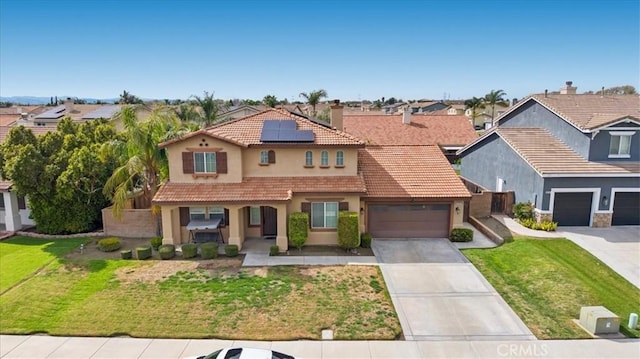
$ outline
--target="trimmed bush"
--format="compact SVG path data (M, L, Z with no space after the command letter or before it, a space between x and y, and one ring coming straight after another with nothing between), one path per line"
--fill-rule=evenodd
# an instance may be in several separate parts
M121 253L121 258L124 259L132 259L132 250L123 250L119 253Z
M300 250L306 242L308 237L309 219L309 214L302 212L295 212L290 214L289 219L288 225L289 235L289 239L294 246Z
M197 247L195 244L189 243L190 244L185 244L181 246L182 253L182 257L185 259L194 258L197 254Z
M200 246L201 254L202 259L213 259L217 257L218 255L218 244L209 242L208 243L204 243Z
M473 237L473 230L468 228L453 228L450 237L450 241L455 242L467 242L472 241Z
M155 237L150 240L151 247L155 250L158 251L159 248L162 244L162 237Z
M136 254L136 258L139 260L144 260L150 258L152 255L152 247L150 246L140 246L142 247L137 247L135 248Z
M158 250L159 255L162 260L167 260L172 258L175 257L175 246L172 244L164 244L159 247Z
M372 236L368 233L362 233L361 236L361 247L364 248L371 248Z
M239 252L238 246L229 244L225 246L224 250L227 257L233 257L238 256Z
M514 217L519 220L528 219L534 218L534 207L532 203L528 202L522 202L515 204L513 208Z
M519 223L525 227L536 230L541 230L549 232L551 231L555 231L557 227L557 222L554 222L546 220L538 223L535 219L523 219L518 221Z
M104 252L112 252L117 250L120 249L121 245L120 239L116 237L107 237L109 238L104 238L98 241L98 249Z
M277 245L273 245L269 247L271 248L270 249L269 254L271 256L277 256L279 253L279 246Z
M340 211L338 218L338 228L337 226L338 242L339 246L346 249L352 249L358 247L360 244L360 238L358 218L358 214L355 212Z

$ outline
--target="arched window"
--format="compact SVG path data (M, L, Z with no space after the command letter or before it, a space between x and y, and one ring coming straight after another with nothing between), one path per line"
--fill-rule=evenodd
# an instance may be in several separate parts
M308 166L313 166L313 155L312 151L306 151L305 156L305 165Z
M328 166L328 152L326 151L322 151L321 154L321 166Z
M337 151L336 154L336 166L344 166L344 156L343 151Z

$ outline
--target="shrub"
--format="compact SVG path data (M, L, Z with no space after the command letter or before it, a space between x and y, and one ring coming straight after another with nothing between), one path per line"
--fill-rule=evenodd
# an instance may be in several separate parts
M238 255L239 254L239 250L237 245L227 244L224 249L226 257L234 257Z
M175 255L175 246L172 244L164 244L166 245L162 245L158 248L158 252L161 259L165 260L173 258Z
M354 212L340 211L338 218L337 232L338 236L338 244L343 248L348 249L357 248L360 244L360 238L358 218L358 214Z
M546 220L539 223L539 229L542 230L549 232L551 231L555 231L557 227L558 224L559 223Z
M309 214L302 212L296 212L290 214L289 219L289 238L293 245L300 250L306 242L308 237L309 219Z
M152 250L151 246L140 246L142 247L138 247L134 250L136 251L136 256L138 260L144 260L150 258L152 255Z
M209 242L208 243L204 243L200 246L201 252L201 257L204 259L213 259L217 257L218 255L218 244Z
M155 237L150 240L151 244L151 246L154 250L158 251L159 248L162 244L162 237Z
M519 220L525 219L529 219L534 218L534 207L532 203L528 202L522 202L515 204L513 209L514 215L514 217Z
M277 256L279 253L279 246L277 245L273 245L269 247L271 248L270 249L269 254L271 256Z
M182 255L184 259L192 258L196 256L197 254L197 247L195 244L189 243L190 244L185 244L181 246L182 251Z
M468 228L455 228L451 231L450 240L450 241L455 242L467 242L472 241L473 237L473 230Z
M120 249L121 245L120 239L116 237L107 237L109 238L104 238L98 241L98 246L101 251L106 252L112 252L117 250Z
M361 247L364 248L371 248L372 237L371 234L367 233L362 233L361 236Z
M553 222L551 221L545 220L539 223L534 219L526 219L522 220L519 220L519 223L525 227L536 230L542 230L550 232L551 231L555 231L557 227L557 222Z
M121 253L121 258L124 259L132 259L132 250L123 250L119 253Z

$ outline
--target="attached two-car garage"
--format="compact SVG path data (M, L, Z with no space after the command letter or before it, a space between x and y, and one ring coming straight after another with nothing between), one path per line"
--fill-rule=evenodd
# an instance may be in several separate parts
M368 207L368 231L375 238L446 238L449 236L451 208L450 204L370 204Z
M557 222L561 226L589 226L591 219L594 192L559 192L555 193L553 212L553 221ZM613 196L612 216L611 225L640 225L640 192L618 192L616 191Z

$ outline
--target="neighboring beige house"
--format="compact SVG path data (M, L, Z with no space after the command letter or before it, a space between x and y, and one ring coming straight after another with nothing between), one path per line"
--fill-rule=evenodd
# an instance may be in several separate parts
M224 121L232 120L249 116L260 112L264 110L266 106L260 105L256 106L242 105L241 106L237 106L230 108L223 112L218 115Z
M200 230L221 231L225 243L236 244L241 248L246 238L274 239L282 252L288 248L287 221L290 213L303 211L310 214L309 245L337 245L337 220L339 211L346 210L359 214L361 231L370 233L375 237L447 237L454 226L461 225L464 202L471 196L437 146L375 146L365 147L364 141L342 131L343 105L331 105L332 124L328 125L281 109L268 109L260 113L194 132L182 138L159 144L168 152L170 180L161 187L153 201L162 211L163 242L177 244L190 242Z
M473 122L474 127L483 129L487 129L492 127L492 110L490 105L486 105L484 109L478 109L475 119L472 119L472 109L466 109L464 114ZM509 106L503 106L496 104L495 109L493 116L493 120L497 119L503 114L509 110Z
M20 230L26 225L34 225L33 220L29 218L30 214L30 210L28 207L24 197L18 197L15 193L11 191L11 182L7 181L0 181L0 192L2 195L2 199L0 202L0 224L4 225L4 229L11 232Z

